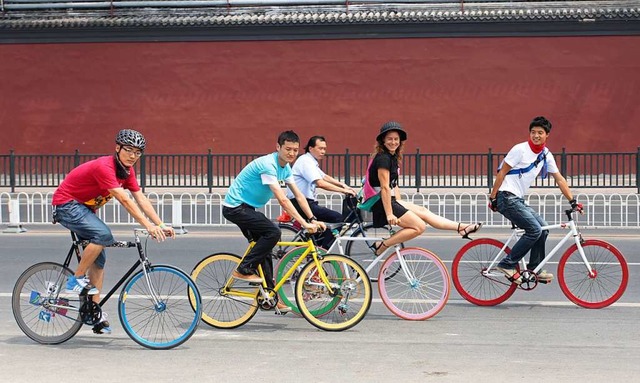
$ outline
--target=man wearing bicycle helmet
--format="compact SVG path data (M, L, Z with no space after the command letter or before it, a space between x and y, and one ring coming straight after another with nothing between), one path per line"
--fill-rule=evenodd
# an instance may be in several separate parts
M76 233L79 239L90 241L82 253L80 262L73 276L68 277L65 290L70 293L85 293L92 296L94 302L100 302L99 292L103 283L106 258L104 247L115 243L111 230L96 214L97 210L112 198L116 198L135 220L140 224L159 242L175 235L173 229L164 225L147 198L142 192L135 176L134 165L144 153L146 142L142 134L132 129L123 129L116 135L114 155L100 157L82 164L72 170L65 178L54 193L52 202L54 222L58 222L68 229ZM95 333L100 334L112 332L104 312L99 322L92 328ZM131 193L133 201L129 196L125 189Z
M295 162L292 168L293 179L297 186L304 195L314 216L324 222L335 223L339 223L343 221L342 214L338 212L319 205L317 198L317 188L335 192L343 193L347 195L355 196L357 192L352 188L321 171L319 162L325 158L327 147L326 139L322 136L311 136L305 149L306 153L298 158ZM320 240L319 245L328 250L335 239L331 231L324 231L320 236ZM293 194L291 190L287 189L287 196L301 215L304 214Z
M290 164L296 159L299 149L299 137L294 131L285 131L279 135L275 152L258 158L252 161L242 169L231 185L223 203L223 216L238 226L247 239L254 240L255 244L249 253L245 255L232 276L236 279L252 283L261 283L262 279L257 273L258 264L262 266L267 286L273 289L273 267L271 257L271 252L281 237L280 229L268 218L256 209L263 207L274 196L284 210L301 224L303 228L313 234L319 228L326 229L324 222L319 222L310 209L304 196L297 187L292 177ZM287 197L283 189L286 185L290 188L305 215L306 219L299 214ZM280 313L291 312L291 308L278 301L277 308Z
M491 192L489 206L491 210L499 212L519 228L525 230L524 234L513 247L510 253L501 260L497 266L498 270L504 273L509 280L517 284L522 283L522 278L516 267L519 261L530 251L530 256L527 270L534 270L545 257L545 243L549 232L540 228L548 224L540 215L524 202L524 196L539 174L544 179L549 173L553 176L562 194L568 199L572 209L582 212L582 206L573 197L566 180L559 171L553 155L546 146L546 142L550 133L552 126L551 122L541 115L533 119L529 126L529 141L517 144L509 151L500 167ZM547 283L552 282L554 275L542 269L537 275L539 282Z

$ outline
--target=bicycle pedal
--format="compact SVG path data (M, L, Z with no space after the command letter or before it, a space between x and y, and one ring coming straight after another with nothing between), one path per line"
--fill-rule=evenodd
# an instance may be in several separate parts
M539 283L546 284L550 284L554 281L552 280L538 280Z

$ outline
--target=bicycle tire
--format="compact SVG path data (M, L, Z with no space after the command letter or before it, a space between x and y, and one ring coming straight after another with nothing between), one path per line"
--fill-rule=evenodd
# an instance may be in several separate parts
M425 249L414 247L408 247L398 251L404 259L407 273L402 269L398 254L394 252L381 267L380 276L378 287L382 301L391 312L402 319L411 320L426 320L438 314L445 306L448 300L450 292L450 280L447 268L437 255ZM390 278L386 278L386 273L390 271L394 276ZM413 278L407 279L407 274Z
M292 223L279 223L278 226L281 232L280 242L299 242L303 241L302 235L299 229L295 227ZM281 259L295 247L293 246L284 246L276 245L273 251L275 259Z
M326 254L320 261L320 266L333 286L335 294L331 294L328 288L319 280L316 262L306 264L301 271L296 286L296 301L304 318L315 327L327 331L342 331L351 328L360 322L366 315L370 307L372 299L371 283L364 269L354 260L346 256L334 254ZM318 311L323 311L328 305L331 309L319 316ZM336 269L340 270L341 277L336 273Z
M472 240L460 249L454 258L452 265L452 280L459 294L466 300L474 304L481 306L493 306L502 303L512 296L517 288L517 285L508 281L504 276L486 276L482 274L489 266L505 243L489 238L479 238L481 239ZM510 253L511 249L507 247L505 250L506 254ZM519 264L515 267L519 271Z
M576 244L568 248L561 258L558 265L558 281L562 291L569 300L582 307L596 309L607 307L617 301L624 293L628 284L629 272L627 263L621 252L613 245L601 240L586 240L582 245L586 257L590 264L596 276L590 276L583 261Z
M246 292L255 291L254 298L250 299L239 297L231 297L223 293L224 287L228 282L232 272L236 269L241 260L240 256L227 253L216 253L203 258L194 268L191 275L198 286L202 296L202 320L207 324L215 328L230 329L238 327L249 321L256 313L258 309L257 296L260 288L241 281L236 281L233 286L238 286Z
M306 263L302 263L282 286L278 292L279 299L285 304L290 307L295 314L300 314L300 310L295 300L295 286L300 272ZM280 281L286 273L294 264L299 257L306 251L307 247L301 246L291 250L281 259L276 267L276 281ZM319 255L326 255L326 250L317 246L316 249ZM313 315L321 315L324 309L322 309ZM324 310L328 310L330 306L327 306Z
M120 294L118 305L118 310L121 323L125 331L136 343L151 349L169 349L179 346L189 339L195 333L201 318L201 299L199 291L194 281L183 271L176 267L168 265L152 265L147 271L150 283L146 280L144 270L138 272L130 277L124 285ZM192 295L194 302L189 299Z
M366 270L372 282L377 282L379 277L381 266L392 253L387 253L387 258L383 258L372 267L369 266L377 257L375 253L374 246L375 240L370 241L347 241L345 248L345 255L357 260ZM387 228L377 228L370 224L366 224L356 229L350 237L364 237L383 238L390 235ZM392 270L388 270L387 278L393 277ZM401 248L404 248L404 244L400 244ZM394 271L400 271L399 268Z
M52 262L44 262L33 265L23 272L16 282L12 294L12 311L19 328L31 339L42 344L60 344L70 339L79 331L83 324L76 306L73 311L57 308L48 309L43 305L46 300L57 305L70 303L68 299L59 297L69 275L73 275L72 271L60 264ZM79 305L78 295L73 293L75 303Z

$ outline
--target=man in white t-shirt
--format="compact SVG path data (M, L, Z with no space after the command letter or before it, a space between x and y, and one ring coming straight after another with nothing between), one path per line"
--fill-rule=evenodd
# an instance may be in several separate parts
M494 211L498 211L518 227L525 230L524 234L512 248L510 254L504 257L499 263L497 268L506 275L509 280L517 284L523 281L515 266L531 250L527 270L534 270L545 257L545 242L549 231L540 229L547 224L540 215L524 202L524 196L539 174L544 178L549 174L553 176L562 194L568 199L573 210L582 212L582 206L573 197L566 180L559 171L553 156L545 144L553 125L544 117L540 116L534 118L529 126L529 140L516 145L509 151L502 164L496 177L490 196L490 208ZM540 282L547 283L553 280L553 275L542 269L537 276Z
M298 158L295 162L292 168L292 173L295 184L305 197L313 213L321 222L338 223L342 222L342 214L336 211L320 206L317 200L317 187L329 191L339 192L348 195L355 196L357 192L352 188L330 176L323 172L320 168L319 162L323 160L326 154L327 148L327 144L324 136L313 136L309 140L305 148L306 153ZM328 249L331 245L334 239L332 232L328 230L320 234L320 246ZM287 196L291 201L298 211L302 214L300 207L292 192L288 188Z

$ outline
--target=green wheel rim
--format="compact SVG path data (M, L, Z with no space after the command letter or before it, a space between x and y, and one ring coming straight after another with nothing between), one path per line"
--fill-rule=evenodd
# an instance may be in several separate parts
M293 249L284 256L278 264L276 275L276 280L280 281L293 263L306 251L307 247L302 246ZM293 312L300 314L300 310L295 301L295 280L293 281L289 281L279 290L279 299L288 306L291 307ZM321 316L331 311L338 302L340 298L336 298L330 302L325 306L313 311L313 316ZM342 271L337 263L332 262L332 264L339 276L342 276ZM287 285L291 286L292 300L288 297L284 290ZM326 250L320 247L316 247L319 255L323 255L327 254ZM302 263L301 267L305 265Z

